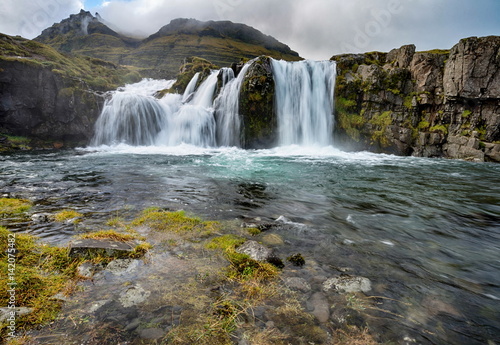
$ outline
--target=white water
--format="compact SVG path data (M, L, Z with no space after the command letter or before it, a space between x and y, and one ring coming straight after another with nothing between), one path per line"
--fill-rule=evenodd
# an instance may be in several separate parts
M244 65L237 78L234 78L234 73L232 74L234 79L230 79L231 73L225 69L223 79L228 80L221 93L215 101L217 125L217 135L219 146L235 146L239 147L241 143L240 132L241 134L241 124L239 112L239 97L242 83L250 64L248 63Z
M186 144L201 147L240 147L242 140L241 116L239 110L240 90L247 71L253 61L244 65L236 78L232 69L226 68L214 72L196 89L200 74L196 74L189 83L183 95L169 94L159 100L152 96L159 90L170 87L173 81L144 80L139 83L127 86L114 92L111 99L106 102L102 113L96 124L96 130L92 146L125 144L135 146L175 146ZM327 61L322 62L306 61L292 63L272 60L272 65L276 88L275 98L278 118L279 145L326 146L331 144L333 125L333 92L335 76L335 63ZM219 74L222 82L222 87L214 101Z
M186 102L191 95L195 90L196 86L197 83L199 78L200 72L197 72L188 84L183 95L183 97L182 102Z
M290 145L295 144L308 146L313 145L330 145L332 140L333 122L333 96L335 77L335 64L329 61L315 62L306 60L294 63L272 60L272 64L275 81L276 93L276 106L278 117L279 141L280 145Z

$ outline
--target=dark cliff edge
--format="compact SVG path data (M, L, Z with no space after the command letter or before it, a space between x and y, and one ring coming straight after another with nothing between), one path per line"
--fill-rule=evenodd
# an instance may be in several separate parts
M0 34L0 150L12 148L51 148L70 147L87 144L93 132L94 123L99 115L105 99L105 92L127 83L139 81L140 77L137 72L99 59L64 55L43 44L21 38ZM18 138L25 137L24 141ZM22 145L17 144L22 141Z
M369 151L424 157L438 157L482 161L500 162L500 36L464 38L449 51L443 50L415 52L415 45L407 45L387 53L348 54L331 57L337 64L337 76L335 92L336 114L336 145L344 149Z

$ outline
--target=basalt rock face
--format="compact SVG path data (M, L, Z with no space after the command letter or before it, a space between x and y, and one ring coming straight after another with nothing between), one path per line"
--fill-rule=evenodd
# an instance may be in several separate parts
M89 141L93 131L93 125L98 117L104 101L103 97L89 90L75 81L65 79L49 69L30 66L20 62L0 61L0 70L4 70L0 76L0 132L14 135L23 136L33 139L38 139L46 144L52 142L69 146L85 144Z
M17 37L0 34L0 137L3 147L9 148L9 136L21 136L32 143L26 146L37 147L54 147L82 145L87 144L93 134L93 126L103 106L105 91L116 89L118 86L139 81L140 77L138 73L102 60L86 57L70 56L62 54L47 45Z
M500 37L492 36L480 38L473 37L462 40L449 51L438 50L426 52L415 52L415 45L404 46L387 53L372 53L335 56L331 59L337 61L336 108L336 135L337 145L347 148L428 157L441 157L483 161L500 161Z

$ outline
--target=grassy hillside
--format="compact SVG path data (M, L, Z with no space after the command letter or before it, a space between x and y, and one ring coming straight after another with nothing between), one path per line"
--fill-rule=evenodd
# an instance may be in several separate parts
M18 36L14 37L2 34L0 34L0 60L7 61L16 61L24 64L49 70L62 76L62 77L86 83L90 89L103 91L113 89L124 84L134 82L140 80L140 74L133 68L127 68L99 59L86 56L76 56L64 54L49 46L35 41L25 39Z
M298 54L284 44L269 36L263 34L257 30L245 25L228 22L200 22L193 19L177 19L160 29L157 33L142 41L125 37L115 32L99 21L99 17L92 16L89 12L82 11L45 30L34 40L51 45L59 51L88 56L109 61L116 64L134 66L140 71L143 76L158 78L173 78L177 75L179 67L187 57L196 56L206 59L219 66L228 66L234 62L263 55L267 55L276 58L294 61L301 59Z

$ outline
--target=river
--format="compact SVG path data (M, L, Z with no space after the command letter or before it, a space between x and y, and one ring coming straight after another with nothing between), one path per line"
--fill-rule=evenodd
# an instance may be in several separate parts
M1 195L27 198L34 201L34 212L53 212L66 208L75 209L84 214L84 220L77 230L74 225L50 223L21 223L10 225L13 230L33 233L52 243L64 245L75 232L87 231L115 215L132 215L149 206L183 209L214 219L253 217L272 220L282 215L299 225L296 230L281 234L289 244L309 258L331 267L352 267L358 275L369 278L376 288L370 293L394 300L384 304L385 318L377 322L389 340L400 339L407 334L421 343L456 344L493 344L500 331L500 165L485 163L380 155L362 152L346 153L331 147L309 147L290 146L267 150L248 151L235 148L208 149L184 145L173 147L138 147L119 145L84 148L72 151L6 154L0 155Z

